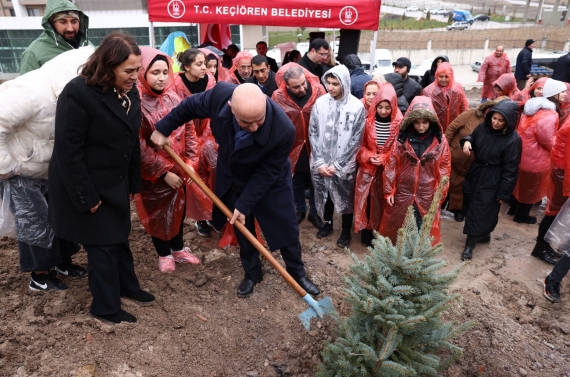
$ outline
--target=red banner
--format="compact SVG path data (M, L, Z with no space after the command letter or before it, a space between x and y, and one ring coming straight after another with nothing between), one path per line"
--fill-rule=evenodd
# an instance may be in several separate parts
M154 22L178 22L230 24L280 26L334 28L368 30L377 30L379 22L381 0L279 0L264 2L252 0L148 0L149 21ZM273 4L267 7L259 4Z

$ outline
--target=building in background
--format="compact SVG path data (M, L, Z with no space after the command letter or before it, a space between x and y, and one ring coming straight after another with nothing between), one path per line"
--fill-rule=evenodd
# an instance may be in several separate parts
M20 63L22 54L29 44L42 33L41 20L44 13L47 0L0 0L0 79L8 79L16 76L20 70ZM73 1L89 18L88 40L97 47L106 35L113 31L120 31L133 35L140 46L150 46L150 24L148 20L147 0L75 0ZM185 33L192 46L198 46L198 25L188 23L154 23L154 45L158 48L172 31L180 31ZM231 25L231 31L233 43L241 45L239 25Z

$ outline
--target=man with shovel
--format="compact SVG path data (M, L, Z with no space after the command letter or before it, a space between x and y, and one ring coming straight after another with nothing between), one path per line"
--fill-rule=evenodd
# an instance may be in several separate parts
M210 118L212 132L219 145L215 193L233 213L230 224L240 221L255 236L254 219L258 220L270 250L280 249L287 271L302 288L312 295L321 293L314 283L307 278L302 260L298 226L293 198L291 171L289 156L294 140L295 128L287 116L277 104L264 95L257 85L246 83L239 86L223 82L208 91L188 98L156 124L156 129L150 140L159 148L168 143L170 133L184 123L195 118ZM255 285L264 278L258 250L235 228L235 232L240 246L240 256L245 275L237 291L238 297L245 297L252 293ZM213 224L219 229L227 220L218 208L213 208Z

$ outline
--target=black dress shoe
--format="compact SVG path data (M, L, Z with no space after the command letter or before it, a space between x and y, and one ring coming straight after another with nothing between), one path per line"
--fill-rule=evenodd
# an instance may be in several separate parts
M462 259L463 261L470 260L472 259L472 255L474 248L469 246L466 246L465 249L462 254Z
M490 243L491 237L490 233L487 234L482 236L477 240L477 243Z
M301 211L297 211L296 213L298 224L299 224L304 220L305 216L306 213Z
M460 222L464 221L465 217L463 213L461 212L456 212L455 211L454 216L455 221Z
M309 214L309 215L307 218L307 219L313 226L319 230L323 227L324 224L320 217L317 215L313 215Z
M320 294L320 290L318 288L310 279L305 276L296 280L303 289L308 293L313 296L316 296Z
M507 213L507 215L512 216L514 216L516 213L516 207L510 207Z
M91 315L95 318L112 325L122 322L136 323L137 321L136 317L120 308L118 313L110 315Z
M517 216L515 215L513 219L514 222L528 224L536 224L537 222L537 218L533 216Z
M237 293L238 297L246 297L253 293L253 288L254 290L255 285L263 280L263 277L261 277L256 280L252 280L246 277L239 285Z
M561 258L557 258L557 256L552 254L548 252L547 245L545 242L543 242L537 241L533 250L531 254L531 256L535 257L547 263L555 265L559 260ZM548 247L550 247L550 245L548 245Z
M141 289L137 292L126 296L124 296L134 301L140 305L143 306L149 306L153 304L155 299L154 295L151 294Z
M331 234L332 234L333 230L333 226L332 221L326 221L317 233L316 236L316 237L320 239L326 237Z

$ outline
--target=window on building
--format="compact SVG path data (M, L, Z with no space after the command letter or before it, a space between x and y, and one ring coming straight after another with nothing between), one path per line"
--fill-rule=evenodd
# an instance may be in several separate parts
M41 16L40 9L38 8L27 8L27 10L28 16L33 17L37 17Z
M11 18L12 17L16 17L16 15L14 9L10 8L9 10Z

